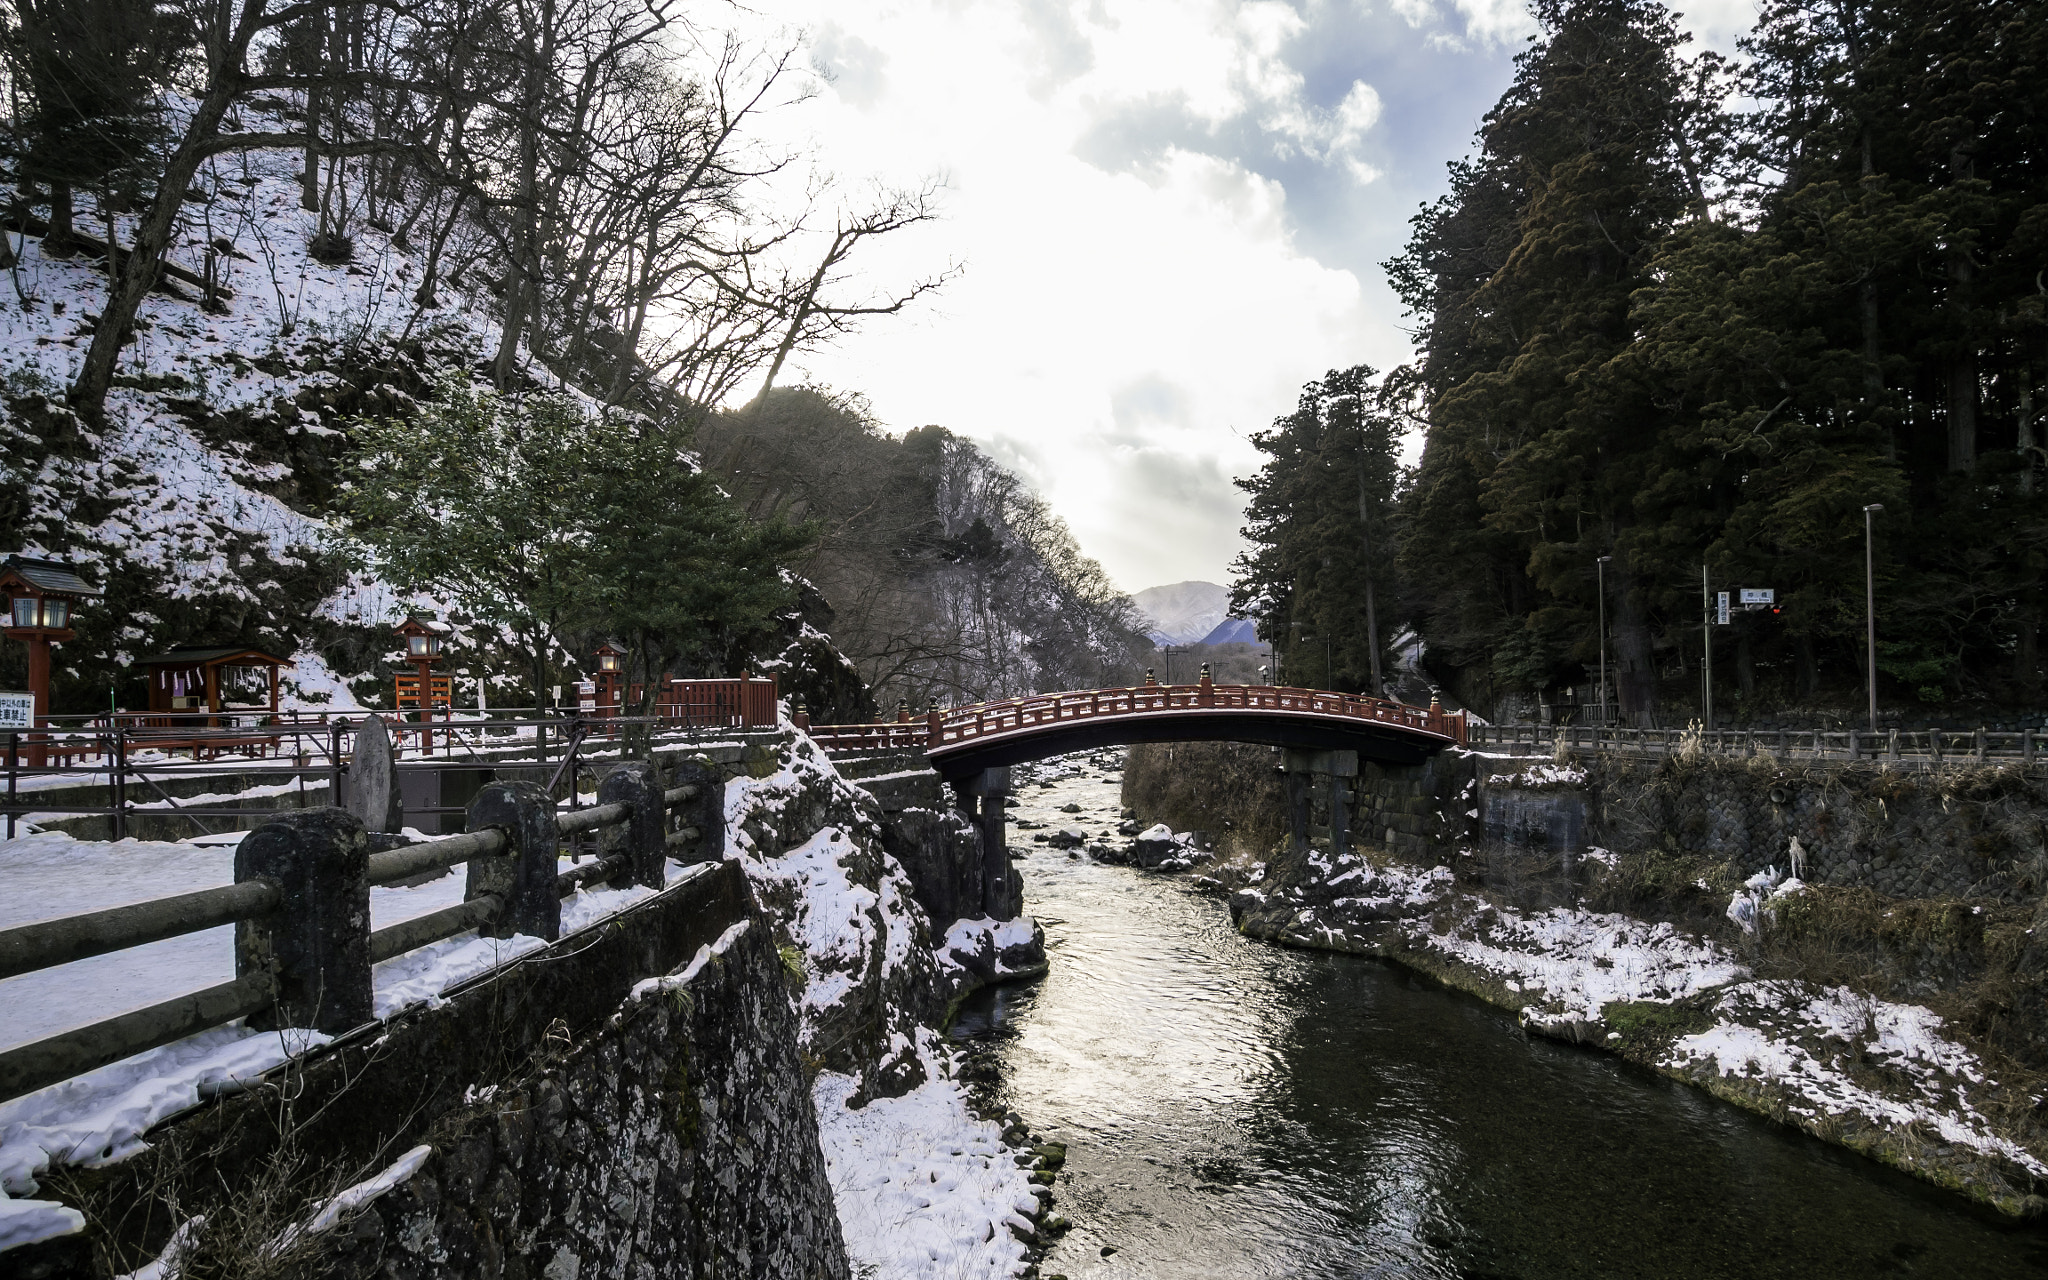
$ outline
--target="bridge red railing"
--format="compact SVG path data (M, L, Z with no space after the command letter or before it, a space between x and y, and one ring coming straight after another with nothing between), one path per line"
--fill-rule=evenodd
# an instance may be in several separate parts
M1434 702L1427 709L1367 696L1291 687L1218 685L1206 681L1192 685L1156 685L1043 694L933 711L924 719L861 725L813 726L809 731L816 742L831 750L923 748L941 750L993 735L1057 723L1179 712L1198 713L1222 709L1304 714L1374 722L1435 734L1463 744L1467 734L1465 713L1447 712Z

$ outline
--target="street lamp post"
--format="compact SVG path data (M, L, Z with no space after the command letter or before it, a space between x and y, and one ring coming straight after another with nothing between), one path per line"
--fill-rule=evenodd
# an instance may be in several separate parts
M1866 614L1868 714L1870 731L1874 734L1878 727L1877 709L1874 598L1874 514L1884 510L1882 504L1868 504L1863 509L1866 519Z
M1607 641L1604 612L1604 566L1611 561L1612 555L1596 558L1596 577L1598 581L1600 666L1599 671L1601 724L1605 726L1609 725L1606 664L1606 651Z

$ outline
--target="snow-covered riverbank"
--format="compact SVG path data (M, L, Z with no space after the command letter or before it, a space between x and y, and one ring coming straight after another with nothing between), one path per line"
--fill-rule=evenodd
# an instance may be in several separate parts
M1315 849L1211 876L1232 883L1231 908L1243 931L1291 945L1386 956L1510 1010L1532 1031L1609 1050L1749 1108L1938 1183L2014 1216L2035 1216L2045 1205L2034 1189L2048 1174L2048 1136L2032 1116L2042 1097L1992 1068L1931 1010L1822 983L1757 976L1727 945L1664 923L1569 907L1528 909L1460 887L1449 866L1426 867L1356 854L1334 858Z

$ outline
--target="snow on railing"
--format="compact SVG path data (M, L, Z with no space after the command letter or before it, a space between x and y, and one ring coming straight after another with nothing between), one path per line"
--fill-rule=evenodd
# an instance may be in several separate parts
M360 821L336 807L285 811L250 833L237 848L235 884L0 930L0 980L233 923L237 927L235 980L0 1052L0 1102L241 1017L336 1034L374 1020L370 969L377 963L473 929L503 938L518 934L556 941L561 931L561 900L589 883L664 888L667 858L690 851L697 861L723 857L725 784L700 763L676 763L665 788L655 766L631 761L609 771L599 783L596 806L559 812L549 790L532 781L485 785L468 807L467 833L372 852ZM470 867L465 902L373 931L370 927L369 890L464 864ZM561 840L598 831L598 858L564 872L559 870Z

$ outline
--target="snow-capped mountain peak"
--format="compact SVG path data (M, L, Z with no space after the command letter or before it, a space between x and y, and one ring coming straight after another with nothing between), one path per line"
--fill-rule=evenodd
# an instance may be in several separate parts
M1151 587L1134 594L1133 599L1152 624L1149 633L1157 644L1189 644L1203 642L1229 618L1229 590L1225 587L1205 581L1186 581L1180 583Z

